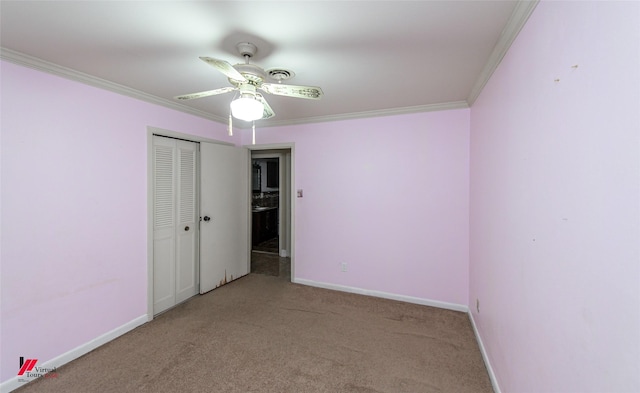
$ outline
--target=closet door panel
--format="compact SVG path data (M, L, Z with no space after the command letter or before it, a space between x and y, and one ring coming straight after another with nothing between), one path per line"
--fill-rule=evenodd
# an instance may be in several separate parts
M175 233L176 228L175 209L176 184L175 179L175 141L165 138L154 137L153 144L153 186L154 196L153 200L154 222L154 262L153 273L154 303L154 314L165 310L175 304L175 244L176 240Z
M249 273L249 212L250 208L249 197L250 192L249 163L249 154L248 149L202 142L200 146L201 162L201 215L204 219L200 231L200 293L205 293Z
M197 294L198 290L197 280L198 232L197 199L197 175L196 171L197 161L197 145L191 142L177 141L177 181L178 185L177 202L177 214L178 218L177 235L176 280L176 303L181 302Z

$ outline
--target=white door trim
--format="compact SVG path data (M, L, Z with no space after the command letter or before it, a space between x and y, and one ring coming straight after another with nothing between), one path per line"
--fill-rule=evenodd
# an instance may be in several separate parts
M296 195L295 172L295 143L291 142L292 143L269 144L255 145L245 145L250 151L250 156L255 152L274 150L290 150L290 178L288 179L290 186L290 230L291 236L290 251L291 271L291 282L294 282L295 276L295 243L295 213ZM249 232L251 234L251 227Z

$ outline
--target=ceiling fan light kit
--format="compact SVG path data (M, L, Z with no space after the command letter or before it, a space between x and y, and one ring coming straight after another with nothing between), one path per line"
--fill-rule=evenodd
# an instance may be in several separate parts
M230 105L232 114L235 118L246 121L252 121L260 119L263 117L264 107L262 103L251 97L241 97L233 101L232 101Z

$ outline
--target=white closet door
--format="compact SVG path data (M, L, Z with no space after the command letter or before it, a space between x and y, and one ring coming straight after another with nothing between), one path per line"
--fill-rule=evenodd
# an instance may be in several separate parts
M177 140L177 183L178 187L177 198L177 214L178 220L176 242L176 303L179 303L197 294L198 286L197 262L198 256L198 247L197 194L197 176L196 172L197 160L197 147L196 143Z
M165 310L175 304L175 246L176 242L175 235L176 231L175 206L176 192L175 169L175 140L153 136L153 170L154 214L153 273L153 302L154 314Z
M250 192L249 171L249 149L206 143L200 143L201 168L201 213L202 221L200 231L200 293L205 293L249 273L250 262L249 257L249 196Z
M198 210L197 147L196 143L154 136L153 140L154 206L154 270L154 314L161 312L196 294L198 290L198 244L199 240L197 214Z

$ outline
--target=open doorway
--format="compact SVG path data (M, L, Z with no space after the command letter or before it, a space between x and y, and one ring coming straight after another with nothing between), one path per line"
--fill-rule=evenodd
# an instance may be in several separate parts
M251 242L251 273L265 274L283 278L290 282L291 278L291 149L279 149L277 150L253 150L251 156L251 213L252 217Z
M280 192L279 189L279 177L280 157L271 157L267 158L252 158L252 250L272 254L280 254L279 217Z

